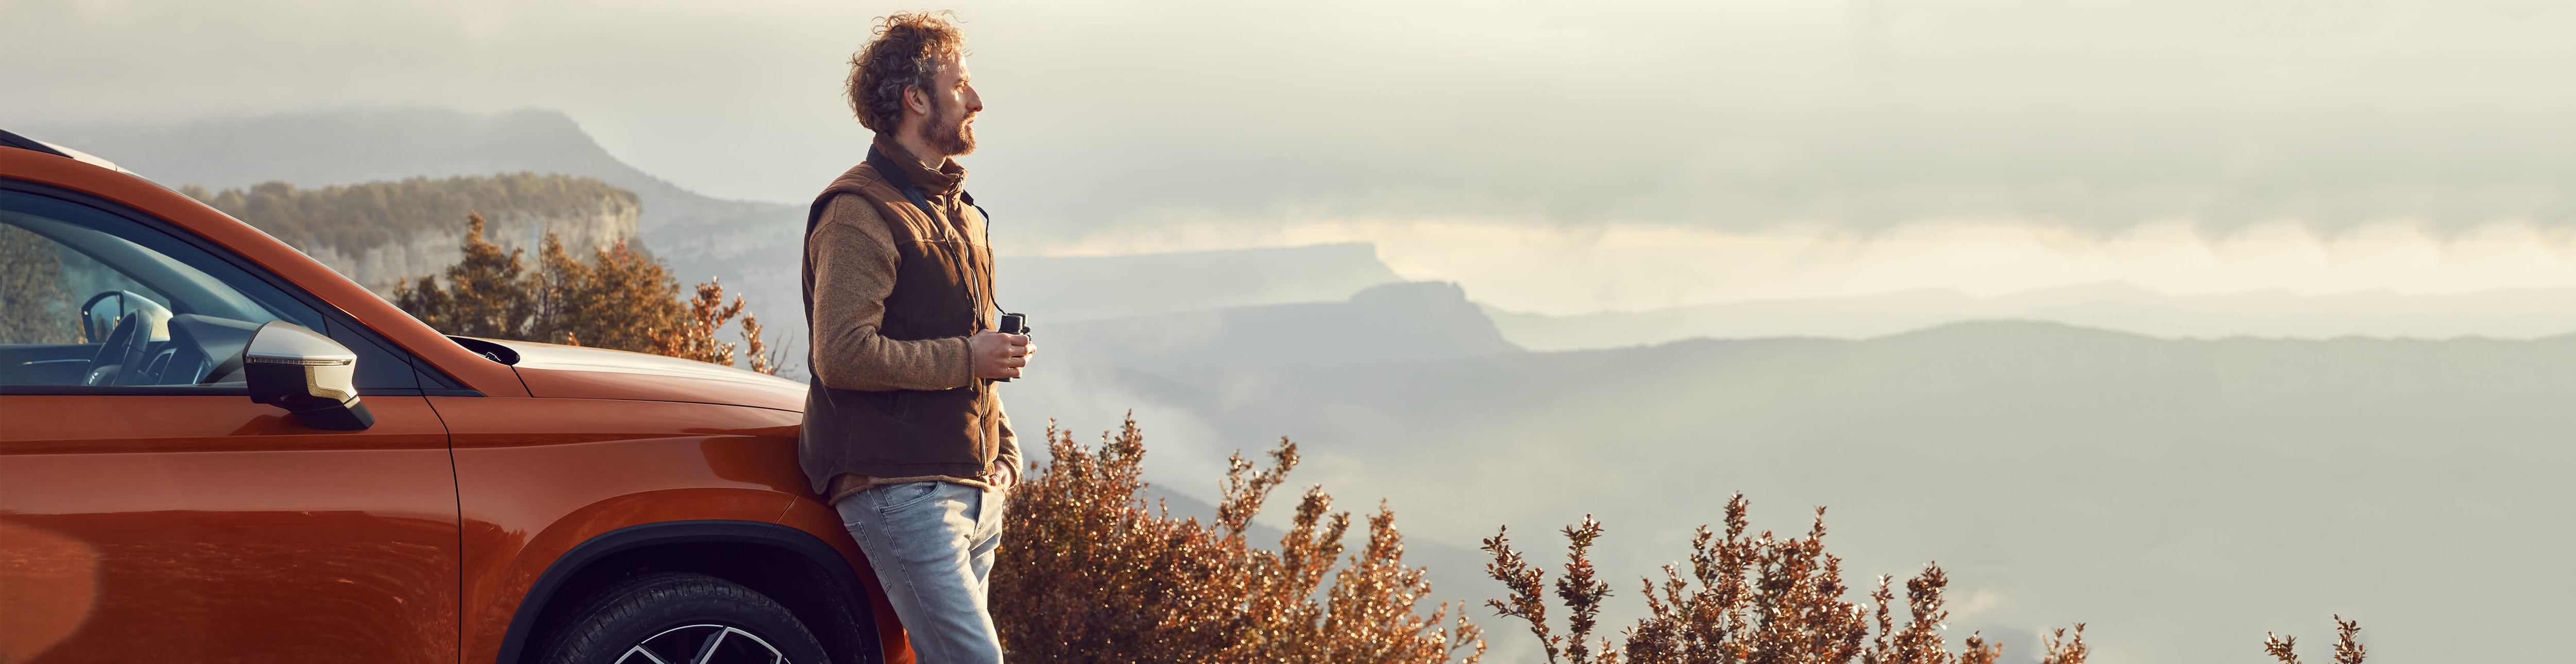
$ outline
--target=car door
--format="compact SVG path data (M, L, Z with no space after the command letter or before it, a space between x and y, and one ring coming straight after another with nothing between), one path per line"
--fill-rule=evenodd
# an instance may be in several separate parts
M459 548L455 489L445 427L425 400L421 371L408 357L307 293L164 220L93 197L0 177L0 662L455 662ZM358 391L376 421L364 431L311 429L283 410L251 401L236 369L249 330L276 319L323 332L358 355Z

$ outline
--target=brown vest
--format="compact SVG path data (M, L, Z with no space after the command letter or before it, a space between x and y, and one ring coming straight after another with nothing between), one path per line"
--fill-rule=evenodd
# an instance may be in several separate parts
M999 451L1001 418L998 400L989 380L976 378L967 386L943 390L860 391L829 388L818 377L811 380L799 445L800 463L817 493L827 492L831 479L845 473L875 477L982 476ZM965 232L984 223L979 213L969 220L972 199L960 193L955 225L920 207L893 185L873 165L861 164L842 175L817 197L808 212L807 243L832 200L848 194L868 203L889 227L900 257L895 286L884 301L885 313L877 333L890 340L915 340L964 337L991 327L992 258L980 235ZM808 251L802 274L807 321L813 320L813 261Z

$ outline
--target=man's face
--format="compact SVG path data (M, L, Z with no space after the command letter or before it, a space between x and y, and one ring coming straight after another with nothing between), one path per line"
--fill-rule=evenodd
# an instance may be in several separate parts
M930 114L917 126L923 143L939 152L941 157L971 154L976 145L973 129L974 116L982 110L980 98L971 84L971 75L959 59L953 57L944 61L939 73L934 77L929 96Z

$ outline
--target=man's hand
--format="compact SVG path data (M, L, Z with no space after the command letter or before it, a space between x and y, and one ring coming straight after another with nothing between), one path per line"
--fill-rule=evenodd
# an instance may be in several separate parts
M1006 334L987 330L977 332L969 338L974 377L986 379L1017 378L1021 376L1021 368L1027 365L1027 356L1033 354L1035 348L1028 335Z

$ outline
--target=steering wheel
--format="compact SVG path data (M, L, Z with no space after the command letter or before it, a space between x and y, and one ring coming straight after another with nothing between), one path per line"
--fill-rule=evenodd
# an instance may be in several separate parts
M90 361L90 371L83 383L90 386L116 385L121 386L135 385L145 380L143 364L149 356L152 333L148 327L155 322L146 318L154 307L127 306L105 338L97 355ZM91 298L82 308L85 313L101 300L117 295L140 300L140 296L111 290ZM102 369L112 365L118 367L112 377L103 373Z

